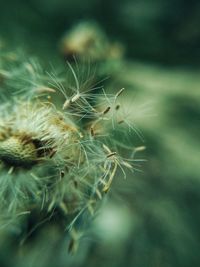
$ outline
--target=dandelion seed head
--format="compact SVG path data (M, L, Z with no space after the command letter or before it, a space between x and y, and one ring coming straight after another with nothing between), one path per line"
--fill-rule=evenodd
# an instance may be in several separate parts
M71 222L66 228L73 226L84 213L94 214L96 205L112 187L112 183L118 170L126 179L126 169L133 170L133 161L124 157L120 154L121 150L129 150L130 146L126 142L126 134L127 128L118 123L121 113L120 98L124 89L119 90L114 94L107 94L105 89L96 85L89 87L87 81L80 80L75 68L68 63L69 70L72 74L74 85L70 86L67 81L63 82L54 73L44 73L40 66L33 61L24 63L22 70L14 70L14 77L21 79L23 72L28 73L23 82L14 87L18 93L8 98L0 109L0 170L2 174L0 178L0 209L5 210L6 217L17 218L26 215L34 209L38 209L51 216L58 211L65 218L72 218ZM43 94L52 94L59 96L56 102L53 97L44 98ZM27 84L27 77L31 78ZM121 140L121 135L125 141Z

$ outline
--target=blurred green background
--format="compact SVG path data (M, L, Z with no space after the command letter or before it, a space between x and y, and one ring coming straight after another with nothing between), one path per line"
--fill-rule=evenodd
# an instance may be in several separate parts
M26 0L16 1L1 1L0 16L0 25L1 51L21 51L23 61L26 55L38 57L46 65L52 63L55 67L66 64L59 46L64 35L82 21L93 21L99 24L109 42L119 42L125 51L124 56L119 57L117 67L109 63L104 66L111 76L109 84L110 91L117 91L122 87L127 88L123 100L127 108L124 113L129 114L129 118L140 130L144 138L134 137L136 145L145 145L147 149L136 156L146 160L133 175L128 173L126 181L119 174L116 178L109 198L100 210L98 215L81 240L77 254L73 256L68 256L64 234L56 231L50 226L42 230L40 235L36 238L21 251L17 251L10 240L6 246L1 240L0 259L0 266L15 266L20 267L39 266L43 267L86 266L101 266L118 267L125 266L148 267L189 267L200 265L199 247L200 243L200 150L200 122L200 3L196 0L187 1L175 0L126 0L117 2L113 0L68 0Z

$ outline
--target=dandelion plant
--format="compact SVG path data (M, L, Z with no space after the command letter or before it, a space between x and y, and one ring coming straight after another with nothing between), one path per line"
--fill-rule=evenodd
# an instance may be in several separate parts
M87 82L80 82L77 72L75 67L68 63L68 69L75 83L71 84L65 77L60 77L52 71L45 71L36 60L29 60L6 70L10 74L2 86L2 104L0 110L0 201L0 224L1 228L17 224L19 228L27 222L32 213L36 212L44 214L35 221L36 225L45 218L51 219L56 214L61 214L64 225L64 230L70 230L79 224L79 218L86 213L92 217L96 210L97 205L108 192L115 176L118 171L121 176L125 177L127 169L133 172L134 154L134 147L127 143L127 131L129 136L133 134L134 130L131 125L123 125L123 115L120 111L120 98L125 89L118 89L115 94L106 93L106 89L98 85L88 86ZM126 149L126 159L122 154ZM120 140L117 136L124 137Z

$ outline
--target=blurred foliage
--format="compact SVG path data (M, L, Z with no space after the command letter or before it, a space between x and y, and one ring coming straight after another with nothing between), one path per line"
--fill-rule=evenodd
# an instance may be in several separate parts
M200 105L199 51L200 33L200 3L196 0L189 1L171 0L167 1L159 0L126 0L118 2L111 0L88 0L84 1L46 0L15 0L2 3L0 14L0 34L3 46L8 52L20 49L24 55L33 55L40 58L46 66L50 63L56 66L64 64L63 57L59 50L59 44L64 35L82 20L94 20L99 24L111 42L116 41L122 43L126 51L125 59L121 59L117 73L109 83L111 91L124 87L126 91L124 98L127 108L124 113L141 131L145 141L135 135L136 142L147 147L146 151L139 154L141 159L148 160L140 166L136 165L140 172L136 170L135 175L129 174L125 181L120 173L115 181L112 191L113 196L109 199L88 231L81 239L77 253L73 255L68 255L67 250L68 234L59 231L56 223L39 228L36 236L32 235L30 241L21 247L13 237L18 235L14 228L11 239L5 232L1 234L0 266L9 266L25 267L34 266L48 267L81 266L102 266L119 267L123 266L152 267L182 267L199 266L200 262L198 247L200 240L200 232L199 228L200 218L200 169L199 165ZM113 64L104 66L111 74ZM0 65L2 69L6 67L1 59Z
M50 48L55 48L57 44L57 39L76 22L85 19L93 19L99 22L111 38L116 38L120 41L123 40L127 47L128 55L139 59L155 61L170 64L199 64L198 58L200 53L198 43L200 40L200 31L198 26L200 21L200 3L196 0L189 1L173 0L166 1L160 0L127 0L117 3L113 0L87 0L83 3L79 0L70 1L60 0L43 1L35 0L14 0L5 2L1 5L0 28L2 33L9 35L14 43L18 42L23 43L29 43L33 50L37 48L43 49L43 52Z

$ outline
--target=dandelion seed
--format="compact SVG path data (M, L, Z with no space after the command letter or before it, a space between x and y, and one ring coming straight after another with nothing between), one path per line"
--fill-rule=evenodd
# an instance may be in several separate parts
M115 96L116 99L124 92L125 88L123 88L119 90Z
M118 105L120 104L116 105L115 109L118 110L120 109L120 105Z
M143 151L147 148L144 146L138 146L140 147L136 147L134 150L134 152L138 152Z
M116 155L118 153L114 152L112 152L106 156L108 157L106 158L110 158Z
M107 107L102 113L104 115L108 113L110 111L111 107Z
M107 193L109 190L115 174L117 170L117 165L115 162L114 166L113 171L112 171L108 181L105 185L102 190L104 193Z
M57 151L58 150L53 150L53 148L49 155L50 158L53 158Z
M36 93L40 93L38 94L45 93L54 93L57 91L55 89L48 87L42 86L40 86L35 89Z
M63 178L65 174L66 173L62 170L60 173L60 177Z
M95 135L94 128L92 126L90 129L91 136L94 137Z

